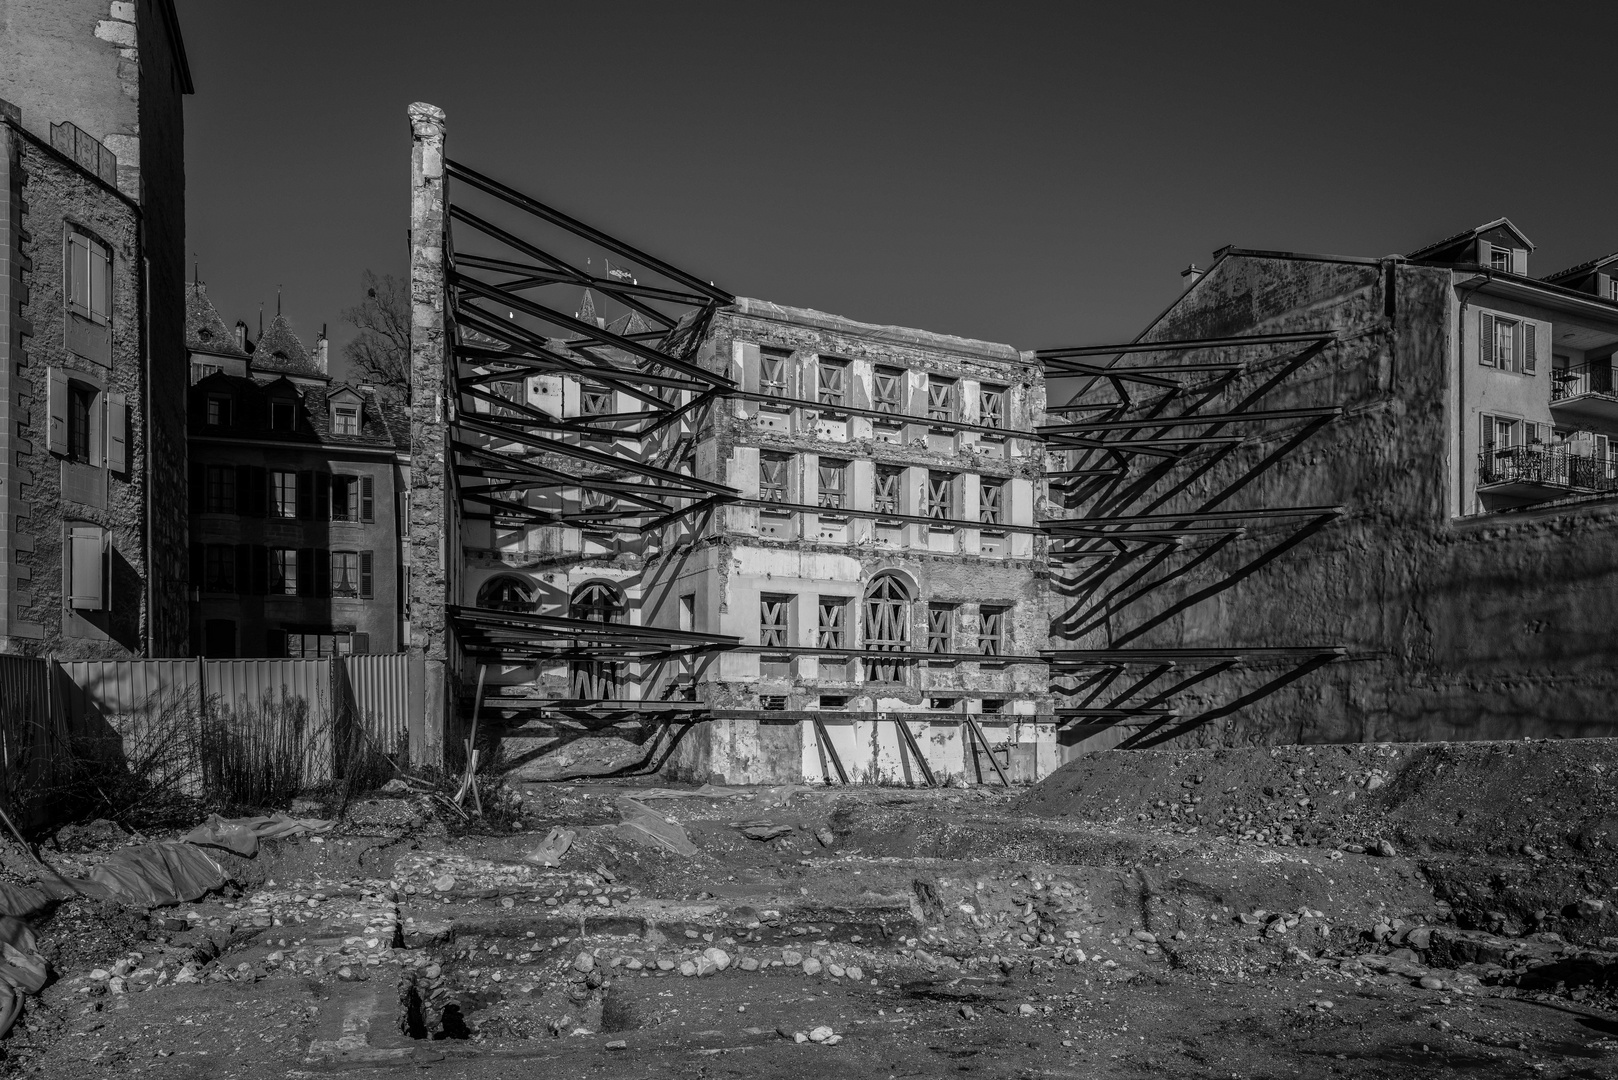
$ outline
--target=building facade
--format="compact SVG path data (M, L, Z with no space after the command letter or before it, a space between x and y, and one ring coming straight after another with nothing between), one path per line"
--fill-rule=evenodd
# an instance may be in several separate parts
M0 567L0 650L72 658L181 655L186 648L184 508L155 493L177 490L185 475L183 296L184 206L182 95L192 92L177 20L167 0L108 3L15 0L0 26L0 216Z
M227 329L199 282L190 287L187 333L193 379L189 390L191 638L195 652L208 657L314 657L400 650L406 638L405 572L400 539L408 485L408 427L401 410L382 401L372 387L336 383L327 372L325 337L307 350L280 313L255 342L242 323Z
M1122 476L1087 476L1060 484L1058 513L1100 530L1118 516L1150 510L1176 534L1147 561L1144 541L1125 560L1064 567L1066 579L1085 582L1052 612L1063 649L1207 650L1208 658L1164 672L1146 658L1124 670L1100 705L1173 709L1172 720L1111 720L1077 749L1129 744L1144 730L1196 742L1332 742L1609 735L1618 632L1608 615L1618 586L1618 490L1608 449L1618 414L1610 382L1618 319L1605 259L1541 279L1530 276L1533 246L1511 222L1501 218L1400 257L1378 259L1225 249L1138 341L1213 341L1207 348L1119 356L1113 371L1155 363L1143 380L1171 378L1168 391L1148 384L1119 415L1130 440L1173 432L1184 445L1147 444L1156 457L1130 452ZM1101 464L1098 451L1067 449L1066 470ZM1099 405L1109 394L1098 382L1076 398ZM1171 417L1173 426L1141 427L1142 417ZM1305 339L1242 345L1274 334ZM1085 672L1064 672L1063 685L1075 686ZM1217 413L1201 425L1179 418Z

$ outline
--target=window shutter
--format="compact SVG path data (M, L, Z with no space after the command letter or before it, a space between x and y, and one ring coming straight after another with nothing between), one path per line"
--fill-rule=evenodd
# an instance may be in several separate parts
M266 595L269 590L269 549L263 545L252 545L252 575L251 590L253 595Z
M243 544L234 545L235 553L235 592L239 595L251 595L253 573L252 558L253 550L251 545Z
M317 597L329 597L331 590L331 552L326 549L316 549L312 554L313 572L314 576L313 585L313 595Z
M315 494L314 473L307 471L303 471L298 474L296 487L297 491L297 515L299 520L310 521L315 519Z
M315 550L310 548L299 548L296 555L296 589L299 596L314 596L315 577L314 576Z
M101 528L94 526L73 526L70 530L70 606L76 610L103 610L105 606L104 588L105 534Z
M359 556L359 594L361 598L370 599L373 595L373 581L374 559L372 551L360 551Z
M1524 372L1531 374L1535 372L1537 359L1536 352L1536 323L1524 321L1521 324L1523 338L1522 359L1522 367Z
M368 523L374 521L374 478L370 476L361 477L360 516L361 521Z
M109 392L106 396L107 404L107 465L110 470L117 473L126 473L128 469L127 442L128 411L126 394Z
M360 521L360 489L359 478L354 476L346 476L344 480L344 497L346 520L353 521Z
M1494 317L1487 313L1480 313L1479 348L1480 365L1491 366L1496 366L1495 350Z
M332 477L329 473L318 471L313 474L314 482L315 519L323 521L330 520L332 508Z
M52 366L48 371L48 430L49 452L66 456L68 452L68 407L69 387L65 370Z

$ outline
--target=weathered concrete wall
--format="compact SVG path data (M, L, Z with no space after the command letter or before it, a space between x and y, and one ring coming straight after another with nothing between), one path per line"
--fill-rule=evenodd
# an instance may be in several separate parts
M1142 563L1117 569L1101 587L1075 592L1069 570L1055 613L1088 631L1070 639L1074 647L1241 647L1343 644L1350 655L1183 737L1195 743L1464 739L1611 735L1618 628L1610 616L1618 593L1618 505L1609 502L1467 520L1451 518L1447 496L1457 464L1448 449L1446 405L1455 347L1455 299L1448 270L1403 265L1232 256L1223 259L1148 334L1159 340L1336 328L1344 338L1264 394L1255 408L1343 405L1347 415L1272 460L1299 422L1275 423L1260 441L1227 453L1204 452L1205 471L1177 468L1166 479L1092 484L1072 504L1160 512L1199 507L1239 482L1221 507L1342 504L1348 516L1308 536L1301 521L1251 522L1247 537L1221 546L1207 540L1171 556L1144 579L1162 582L1138 599L1105 597ZM1188 715L1228 705L1296 669L1298 661L1256 661L1246 668L1211 678L1171 701ZM1243 374L1207 411L1228 411L1277 370L1278 358ZM1185 677L1183 670L1157 680L1153 690ZM1279 358L1297 350L1276 345L1263 351ZM1177 353L1184 362L1212 357Z

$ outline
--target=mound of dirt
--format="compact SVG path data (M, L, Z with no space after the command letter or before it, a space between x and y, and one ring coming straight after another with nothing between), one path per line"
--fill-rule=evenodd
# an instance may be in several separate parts
M1066 765L1020 799L1018 809L1031 814L1101 824L1150 823L1152 827L1267 841L1285 846L1391 844L1403 854L1572 856L1588 862L1617 862L1618 828L1618 740L1559 740L1555 741L1302 746L1118 752L1094 755Z

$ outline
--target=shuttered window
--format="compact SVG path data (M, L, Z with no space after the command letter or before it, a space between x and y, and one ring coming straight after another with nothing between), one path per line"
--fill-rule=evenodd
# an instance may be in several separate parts
M580 414L593 416L608 415L612 412L613 395L611 390L598 384L580 383Z
M358 552L346 551L331 551L330 556L330 595L338 597L360 597L360 560Z
M979 612L979 652L986 656L998 656L1003 654L1004 608L983 606Z
M927 388L928 414L929 419L947 421L956 420L957 381L929 376Z
M87 524L69 525L67 541L67 578L69 606L76 610L103 610L107 608L106 588L107 538L105 530L98 526Z
M900 512L900 482L903 470L894 466L877 465L875 472L875 487L873 507L876 512L896 514Z
M881 652L903 652L908 650L910 637L909 620L911 597L905 585L893 575L883 574L874 580L864 600L863 644L865 649ZM902 660L877 657L865 660L866 679L877 682L900 682L904 669Z
M936 519L948 520L955 518L954 495L955 474L930 470L927 477L926 505L925 516Z
M1537 373L1537 324L1530 321L1507 319L1486 312L1480 313L1479 334L1479 364L1517 373L1532 374Z
M104 324L110 322L111 264L110 248L87 235L76 231L69 234L67 247L66 286L70 309L76 313L97 323Z
M980 521L985 524L999 525L1004 523L1003 506L1004 482L992 482L984 480L980 488Z
M273 595L298 595L298 566L296 549L275 548L269 551L269 593Z
M846 648L846 620L847 602L840 598L821 598L818 605L817 646L824 648Z
M1001 428L1004 423L1004 407L1007 388L999 386L985 385L980 388L979 399L979 422L982 427Z
M843 406L846 402L847 363L843 361L821 359L818 363L818 394L817 399L822 405Z
M902 410L902 393L904 374L902 369L886 367L875 368L873 379L873 409L879 413L899 414Z
M298 517L298 474L291 471L272 471L269 475L269 509L271 516L292 519Z
M819 465L819 489L818 502L821 507L832 509L842 509L846 507L846 482L849 464L845 461L836 461L821 459Z
M951 628L954 609L952 605L934 603L928 607L927 648L928 653L947 653L951 651Z
M206 513L236 513L236 488L237 472L235 466L225 465L206 465L205 470L205 499L204 508Z
M773 350L761 350L760 359L760 393L765 396L782 398L793 397L789 383L789 375L790 353Z
M783 502L788 501L788 484L790 455L772 452L761 452L760 457L760 500Z

